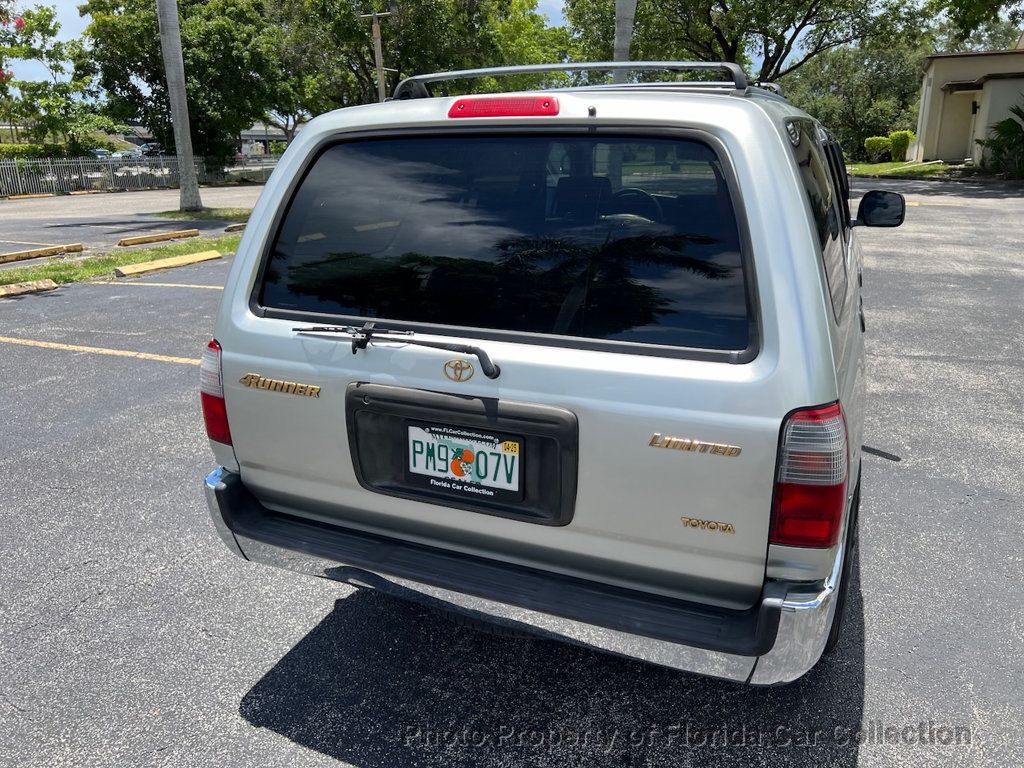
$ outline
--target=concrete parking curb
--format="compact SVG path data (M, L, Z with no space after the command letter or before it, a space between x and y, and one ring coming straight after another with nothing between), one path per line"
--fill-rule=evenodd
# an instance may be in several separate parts
M119 246L129 246L185 238L194 237L199 235L199 229L187 229L140 236L129 237L120 239L117 244Z
M238 223L229 225L223 230L227 233L242 231L245 229L245 223Z
M5 199L12 200L16 200L33 199L54 197L55 193L34 193L32 194L26 194L10 195Z
M83 251L83 245L80 243L69 244L46 247L0 254L0 264L47 256L58 255L66 253L77 253Z
M211 250L140 263L122 266L115 269L115 274L119 277L133 276L159 270L183 266L221 258L220 251Z
M48 279L40 280L9 284L0 286L0 297L7 297L16 296L56 289L59 286L52 280Z

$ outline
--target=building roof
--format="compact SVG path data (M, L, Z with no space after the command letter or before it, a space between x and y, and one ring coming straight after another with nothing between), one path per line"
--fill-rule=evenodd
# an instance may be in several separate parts
M1018 72L998 73L992 73L984 75L974 80L958 80L946 82L942 85L942 89L951 92L980 90L988 80L1019 79L1024 80L1024 71L1016 71Z
M1019 47L1015 49L991 51L975 51L933 54L926 57L929 60L948 58L971 57L999 56L1008 54L1013 55L1020 55L1024 56L1024 48Z

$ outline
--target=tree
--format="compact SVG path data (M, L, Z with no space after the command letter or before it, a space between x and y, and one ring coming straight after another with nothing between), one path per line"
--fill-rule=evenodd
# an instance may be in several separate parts
M547 28L534 0L403 0L395 6L396 13L381 20L384 64L391 70L386 76L389 94L401 78L420 73L518 63L559 62L568 58L569 38L565 28ZM376 75L373 62L370 24L357 17L362 12L389 10L384 3L326 0L283 0L268 9L268 27L274 28L281 79L277 79L273 111L278 117L299 114L315 114L330 109L376 101ZM443 83L441 90L454 93L510 87L527 88L555 79L518 76L506 79Z
M972 31L965 32L948 16L942 16L929 32L935 52L985 51L1013 49L1022 34L1020 26L1006 19L999 18L982 20Z
M864 140L871 136L887 136L894 130L915 130L920 87L926 55L932 51L927 42L879 45L851 46L831 50L816 57L800 69L782 80L782 85L787 96L793 103L816 117L836 134L847 155L857 159L865 159Z
M890 37L917 19L917 10L893 0L746 0L642 0L638 3L634 44L637 57L662 59L689 59L745 63L757 61L755 76L760 81L775 81L827 51L859 40ZM567 0L566 11L578 47L582 52L607 51L611 43L612 23L608 10L612 0Z
M998 50L1012 47L1020 35L1020 30L1007 22L984 23L973 33L965 36L948 18L942 17L917 34L886 40L884 44L870 41L858 46L846 46L827 51L781 81L790 101L819 119L835 132L848 155L861 160L865 157L864 140L871 136L887 136L895 130L914 130L916 126L921 84L927 57L931 53L979 50Z
M0 112L13 127L16 140L24 137L42 143L55 139L63 142L70 154L77 155L96 145L96 133L117 131L121 126L100 112L96 103L89 100L89 79L78 76L73 62L82 55L79 41L65 41L60 38L60 26L53 7L39 5L25 10L16 18L2 17L8 20L0 26L0 60L17 59L38 62L46 71L46 77L39 80L16 79L7 69L0 78Z
M202 206L193 155L180 34L177 1L173 0L158 0L158 23L162 53L165 65L166 79L178 165L180 200L180 211L202 211Z
M1024 22L1024 0L930 0L926 7L933 17L945 17L954 28L963 36L967 36L988 25L1008 21L1016 26Z
M616 0L615 9L615 23L613 45L613 61L630 61L630 50L637 4L637 0ZM613 74L613 82L621 83L626 81L628 73L624 70L615 70Z
M214 167L234 153L239 133L264 116L271 102L270 89L276 75L272 41L262 17L262 0L179 0L180 27L193 146ZM87 55L80 63L82 69L96 77L97 83L108 96L111 113L122 120L145 123L159 142L170 149L174 145L169 98L160 48L155 0L86 0L79 11L92 17L84 35Z

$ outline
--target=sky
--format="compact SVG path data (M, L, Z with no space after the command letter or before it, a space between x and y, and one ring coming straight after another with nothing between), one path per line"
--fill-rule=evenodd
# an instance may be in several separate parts
M79 16L78 6L83 0L41 0L41 2L56 6L58 19L61 24L61 37L68 40L77 37L84 31L89 19ZM31 80L47 78L46 69L37 63L17 61L11 63L10 68L17 78ZM538 0L538 11L547 17L551 26L564 24L563 7L563 0ZM35 4L36 0L21 1L17 5Z
M565 23L563 12L564 3L563 0L539 0L538 5L538 11L548 17L549 26L557 26Z

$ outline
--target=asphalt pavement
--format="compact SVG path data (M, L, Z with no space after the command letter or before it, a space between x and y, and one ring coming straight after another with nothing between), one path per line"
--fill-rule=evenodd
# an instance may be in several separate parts
M71 243L82 243L86 250L105 250L111 248L123 237L146 235L187 228L197 228L204 234L221 234L226 222L211 220L180 220L157 217L154 213L175 210L179 207L179 190L159 190L21 199L0 199L0 253L19 251ZM259 185L229 187L205 187L200 190L204 206L252 208L263 188ZM22 266L31 262L18 262L12 266Z
M1024 284L1021 242L1024 196L1011 189L940 183L878 182L869 186L907 191L910 205L903 229L863 231L870 401L866 432L860 546L845 634L836 652L794 685L752 690L558 644L488 635L378 594L254 565L231 556L213 531L201 493L202 478L213 465L199 414L196 361L210 333L228 261L209 262L132 281L76 285L0 303L0 765L37 766L513 766L759 766L1024 765L1024 598L1022 592L1024 398L1021 394ZM157 356L147 359L110 354L125 350ZM956 728L959 744L942 743Z

